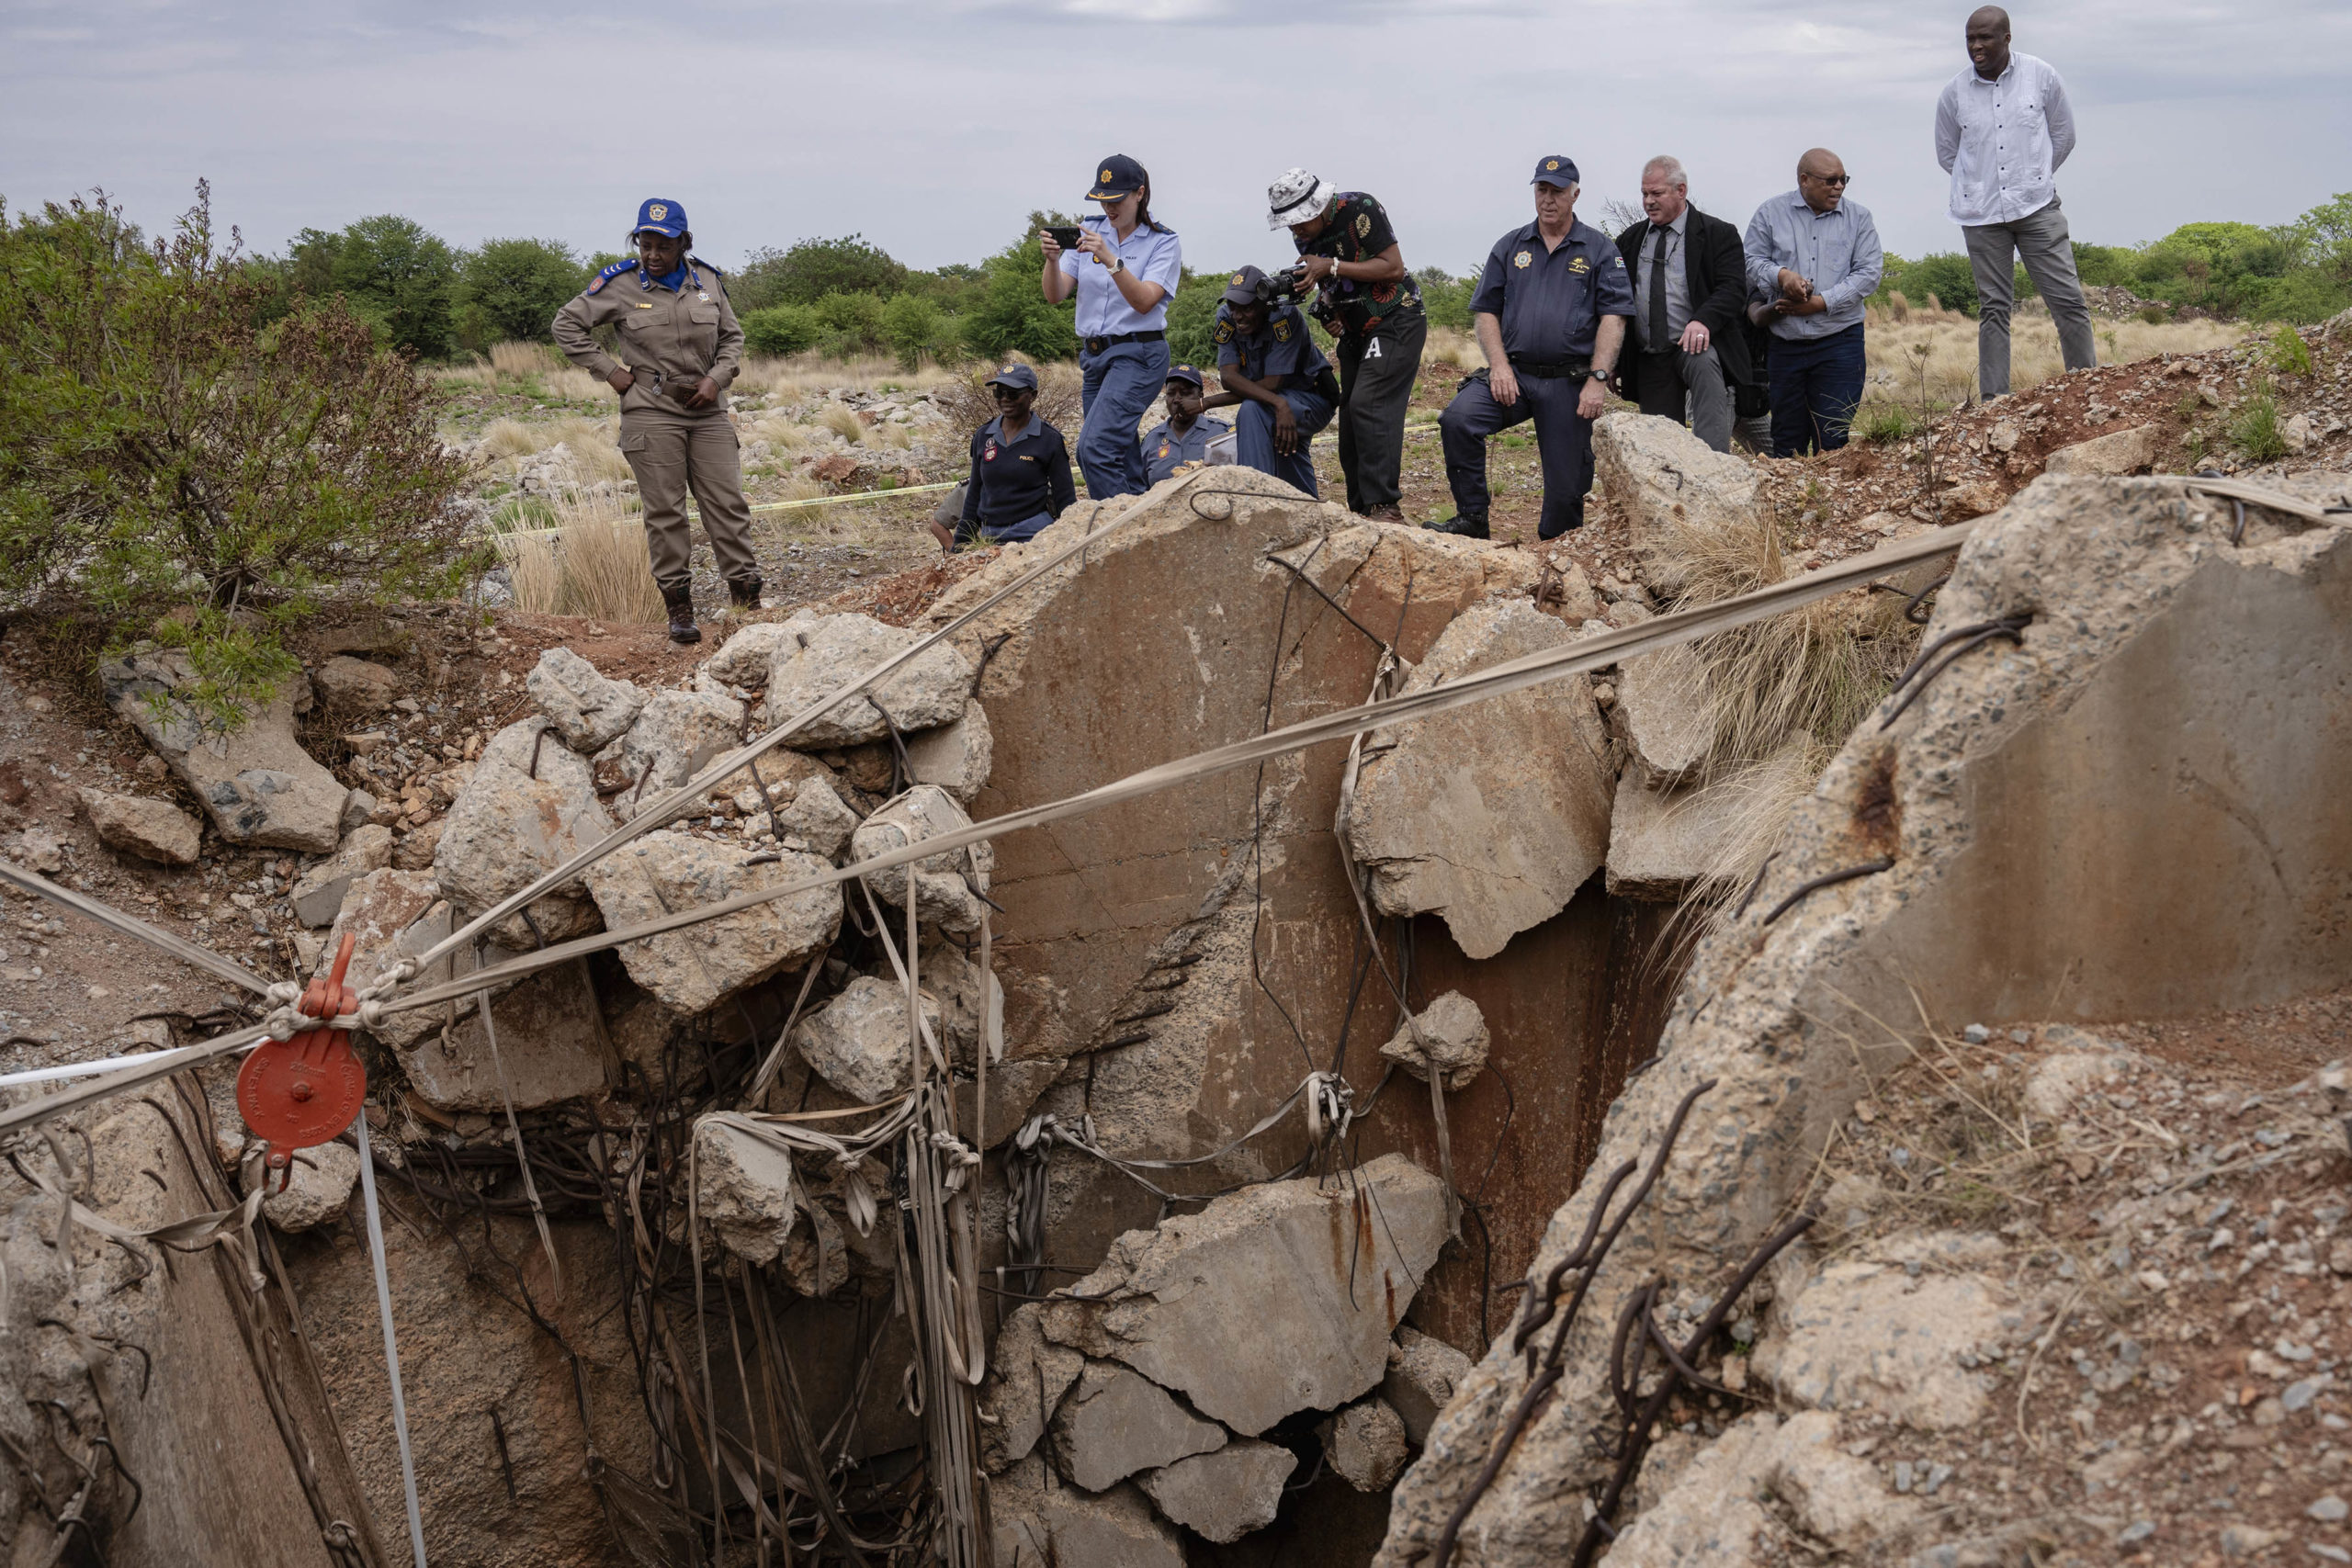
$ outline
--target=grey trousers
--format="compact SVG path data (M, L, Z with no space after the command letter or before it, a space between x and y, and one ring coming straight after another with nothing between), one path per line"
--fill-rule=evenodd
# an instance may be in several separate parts
M1418 309L1403 315L1382 318L1370 334L1340 336L1334 344L1341 394L1338 413L1338 456L1345 479L1349 510L1359 514L1400 503L1404 427L1427 333L1427 315Z
M2011 223L1962 227L1979 299L1980 395L1987 399L2007 394L2010 389L2010 325L2014 291L2013 256L2022 261L2025 270L2051 310L2068 371L2096 366L2094 335L2087 305L2078 279L2067 223L2055 194L2048 205Z
M1683 421L1687 410L1691 431L1713 450L1727 453L1730 449L1733 423L1733 400L1716 352L1712 346L1696 355L1674 347L1658 354L1636 351L1631 356L1633 390L1641 412Z

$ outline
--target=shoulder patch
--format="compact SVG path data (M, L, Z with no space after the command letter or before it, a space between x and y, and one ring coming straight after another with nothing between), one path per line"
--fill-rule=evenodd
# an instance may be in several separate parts
M1233 325L1229 321L1219 320L1213 335L1214 342L1222 344L1230 342L1235 335Z
M1294 324L1288 318L1276 320L1272 327L1272 334L1277 342L1288 342L1294 334Z

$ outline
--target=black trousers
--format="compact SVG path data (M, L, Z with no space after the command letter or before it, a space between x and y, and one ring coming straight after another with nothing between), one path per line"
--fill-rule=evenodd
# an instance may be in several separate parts
M1420 310L1379 319L1369 334L1344 334L1334 341L1341 396L1337 417L1339 458L1344 474L1349 511L1362 514L1379 507L1397 505L1401 499L1401 463L1406 417L1426 338L1427 316Z

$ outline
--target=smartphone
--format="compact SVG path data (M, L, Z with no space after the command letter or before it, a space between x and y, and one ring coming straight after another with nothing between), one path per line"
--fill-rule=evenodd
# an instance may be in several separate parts
M1059 248L1066 251L1077 249L1080 243L1081 229L1078 226L1067 226L1052 225L1046 230Z

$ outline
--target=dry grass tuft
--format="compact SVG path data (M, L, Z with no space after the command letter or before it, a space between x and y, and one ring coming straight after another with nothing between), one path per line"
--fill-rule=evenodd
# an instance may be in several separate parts
M481 437L485 454L494 459L517 459L543 453L560 444L566 447L575 484L630 478L628 463L616 446L616 419L571 416L548 420L521 421L503 418L492 422Z
M745 361L732 390L741 396L771 394L786 402L846 389L865 392L889 388L923 390L956 378L953 374L927 363L912 372L902 368L894 358L876 356L845 360L829 359L811 354L788 358L755 358Z
M1485 367L1487 363L1483 351L1471 334L1442 327L1431 327L1427 333L1424 351L1424 361L1451 366L1467 372Z
M1066 441L1074 446L1082 421L1082 375L1073 363L1055 363L1035 366L1041 380L1034 412L1063 434ZM984 381L998 367L991 365L973 369L942 384L933 394L945 414L960 446L996 414L993 394Z
M864 444L871 429L853 411L843 404L829 403L820 413L818 423L853 445Z
M1917 405L1921 393L1917 351L1927 349L1927 397L1933 403L1950 408L1973 399L1976 389L1978 322L1958 312L1921 307L1897 297L1894 309L1870 311L1866 341L1869 372L1864 409L1876 400ZM2165 354L2192 354L2235 344L2250 331L2241 324L2204 321L2152 324L2136 320L2112 321L2094 318L2101 364L2127 363ZM2016 316L2012 323L2012 391L2022 391L2064 373L2054 324L2045 313Z
M516 606L530 613L589 617L616 624L661 624L666 609L651 576L642 516L624 513L616 502L562 498L554 503L557 527L494 535L492 540L508 569Z
M518 378L552 374L567 367L567 363L552 346L539 343L511 341L493 344L488 356L495 375Z

